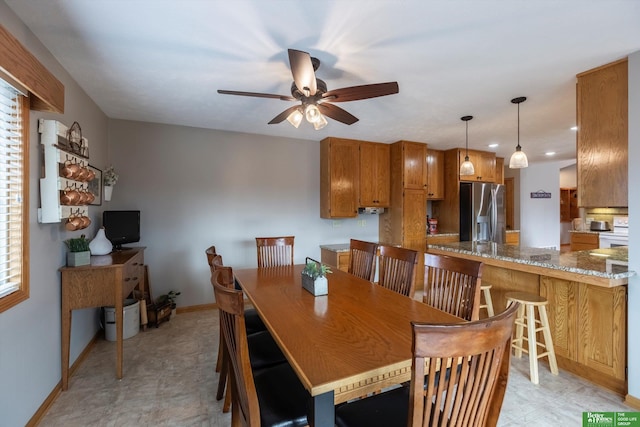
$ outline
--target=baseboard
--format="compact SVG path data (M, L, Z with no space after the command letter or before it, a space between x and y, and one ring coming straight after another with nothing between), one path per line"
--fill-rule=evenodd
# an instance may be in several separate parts
M176 314L191 312L203 311L217 309L218 307L216 303L210 303L212 304L193 305L195 306L178 307L176 310Z
M62 391L62 381L61 379L27 423L25 427L33 427L38 426L49 409L53 404ZM87 358L92 348L94 347L97 340L102 334L102 330L98 330L92 339L87 345L69 369L69 378L71 378L85 359Z
M640 410L640 398L627 394L625 397L625 404L626 404L636 409Z

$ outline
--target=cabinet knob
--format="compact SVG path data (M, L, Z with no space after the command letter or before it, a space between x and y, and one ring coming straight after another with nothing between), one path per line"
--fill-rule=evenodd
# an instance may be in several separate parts
M131 280L129 277L127 277L123 280L126 282L127 282Z

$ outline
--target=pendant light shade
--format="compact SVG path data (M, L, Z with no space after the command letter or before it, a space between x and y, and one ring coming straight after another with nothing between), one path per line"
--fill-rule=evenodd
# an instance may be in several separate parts
M460 119L466 122L466 141L465 146L466 150L465 157L465 161L461 164L460 169L460 175L473 175L475 172L474 167L472 163L469 159L468 152L468 121L474 117L472 116L464 116Z
M519 97L511 100L511 102L518 105L518 113L517 142L516 151L512 155L510 159L509 166L511 168L524 168L528 167L528 160L526 154L522 151L519 140L520 128L520 116L519 112L520 104L526 100L526 97Z

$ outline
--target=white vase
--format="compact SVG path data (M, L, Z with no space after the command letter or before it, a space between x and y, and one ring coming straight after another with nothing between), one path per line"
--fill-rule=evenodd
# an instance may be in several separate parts
M105 255L111 253L113 245L106 237L104 227L101 227L94 238L89 244L91 255Z
M113 186L107 185L105 185L104 188L104 200L106 201L110 201L112 196Z

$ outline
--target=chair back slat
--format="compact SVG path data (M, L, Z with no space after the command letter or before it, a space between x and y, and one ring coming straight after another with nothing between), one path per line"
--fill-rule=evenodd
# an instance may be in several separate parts
M213 258L217 255L216 248L214 245L211 246L205 250L205 253L207 257L207 258L208 263L211 267Z
M425 324L412 322L413 332L413 353L410 414L410 425L414 427L441 426L483 426L495 424L495 411L500 411L507 380L500 377L505 370L507 376L510 356L510 343L514 321L517 310L512 306L497 316L468 323L452 324Z
M426 253L424 258L425 274L423 302L427 304L467 320L477 320L479 316L482 267L482 262Z
M378 284L384 287L409 297L413 298L415 286L415 265L418 253L414 250L394 246L380 245L379 268L379 279Z
M224 338L224 350L227 354L230 365L230 373L232 377L230 382L234 405L234 415L241 418L241 426L260 426L260 410L250 362L244 315L244 303L242 291L227 287L223 275L223 269L218 269L213 274L211 279L214 289L215 297L220 313L220 328Z
M348 272L359 277L369 281L374 281L378 244L359 240L351 239L350 242L350 255Z
M259 268L289 265L293 265L294 259L294 236L284 236L282 237L257 237L256 240L258 266Z

